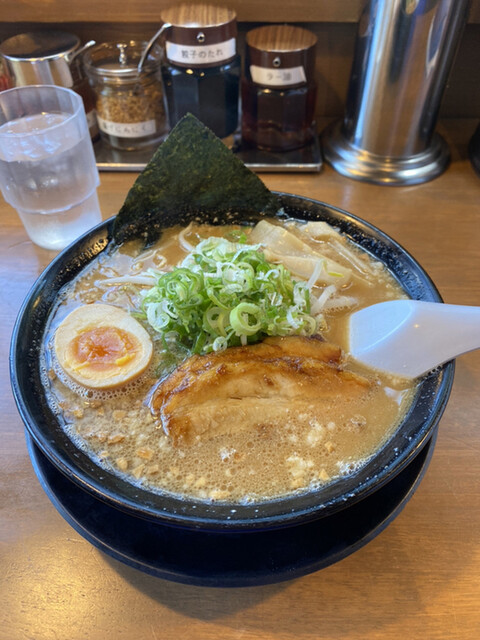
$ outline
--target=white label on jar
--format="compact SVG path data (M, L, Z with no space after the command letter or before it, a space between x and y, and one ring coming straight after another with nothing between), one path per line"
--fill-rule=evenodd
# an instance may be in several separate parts
M236 52L236 40L233 38L226 41L210 45L196 46L182 45L166 41L166 51L167 57L170 61L185 65L198 66L214 64L219 64L235 56Z
M268 68L251 65L250 68L250 72L253 82L264 86L279 87L299 84L306 82L306 76L303 66L300 66L288 68Z
M114 136L125 138L138 138L156 134L156 122L154 119L142 122L124 123L120 123L106 120L97 114L97 119L100 130L107 134Z

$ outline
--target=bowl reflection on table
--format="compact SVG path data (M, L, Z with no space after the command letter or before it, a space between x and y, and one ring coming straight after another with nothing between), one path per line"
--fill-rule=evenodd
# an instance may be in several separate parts
M60 289L74 277L107 246L111 237L113 218L93 229L59 255L37 280L20 311L13 334L11 350L11 369L12 387L20 414L34 443L51 464L71 481L99 500L134 517L138 516L155 523L199 531L231 533L263 531L299 525L330 516L355 504L378 491L408 466L431 440L447 402L453 381L454 364L449 363L424 378L418 385L413 403L395 433L370 461L354 474L312 491L255 504L240 504L210 503L162 495L134 485L98 465L73 443L62 429L47 403L41 381L39 358L43 334L48 316ZM314 220L321 219L333 224L387 267L411 298L441 302L439 294L429 277L416 261L397 243L377 229L350 214L318 201L287 194L277 194L281 197L286 214L297 219ZM166 220L162 223L166 227L190 220Z

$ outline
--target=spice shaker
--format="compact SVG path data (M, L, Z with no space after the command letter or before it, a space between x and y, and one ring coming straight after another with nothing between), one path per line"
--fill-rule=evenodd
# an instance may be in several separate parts
M161 17L166 27L165 58L162 70L170 126L172 127L188 112L192 113L219 137L224 139L232 135L238 127L238 109L241 66L236 44L237 28L235 12L230 9L202 4L171 7L162 12Z
M289 25L271 25L254 29L248 32L246 38L246 52L245 73L242 82L242 142L252 146L273 151L286 151L304 146L312 141L315 133L315 125L314 121L317 89L315 78L315 51L317 39L313 33L305 29Z
M97 44L87 49L83 54L83 65L94 93L98 124L101 136L111 147L122 150L135 150L159 143L166 134L167 126L160 68L162 52L158 46L152 46L139 72L138 66L147 45L145 41L113 42Z
M81 70L77 55L80 50L80 40L75 34L54 30L41 30L16 35L2 42L0 46L0 54L5 61L11 85L20 86L42 84L55 85L73 89L83 98L91 139L98 137L98 131L92 95L87 81Z

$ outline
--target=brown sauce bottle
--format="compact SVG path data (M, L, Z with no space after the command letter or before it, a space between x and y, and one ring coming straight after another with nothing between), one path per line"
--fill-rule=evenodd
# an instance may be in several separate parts
M317 89L315 79L315 50L317 39L313 33L302 28L288 25L271 25L251 30L246 37L246 56L244 77L242 81L242 143L246 145L274 151L287 151L305 146L312 141L315 133L315 124L314 120Z

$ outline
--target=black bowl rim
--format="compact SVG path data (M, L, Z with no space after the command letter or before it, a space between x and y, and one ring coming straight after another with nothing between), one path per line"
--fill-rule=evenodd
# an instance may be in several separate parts
M39 383L39 351L42 341L37 338L26 344L34 317L44 329L49 303L56 298L59 287L67 282L100 252L111 245L111 234L114 217L93 228L64 250L50 263L38 278L27 295L17 317L12 335L10 353L10 373L13 394L21 417L35 443L53 464L72 481L108 504L137 516L175 526L216 530L252 530L290 526L329 515L369 495L405 468L424 446L442 416L453 384L454 362L447 363L430 374L421 382L411 409L400 427L373 459L354 474L317 490L253 504L238 504L212 503L183 499L137 487L94 463L84 452L77 448L60 427L41 394L32 400ZM322 219L333 224L386 265L412 298L442 302L439 292L426 272L404 248L375 226L339 208L314 199L278 192L287 214L300 219ZM411 427L403 434L401 429L412 422ZM308 207L313 207L315 214L308 213ZM342 487L341 493L336 487L340 482Z

